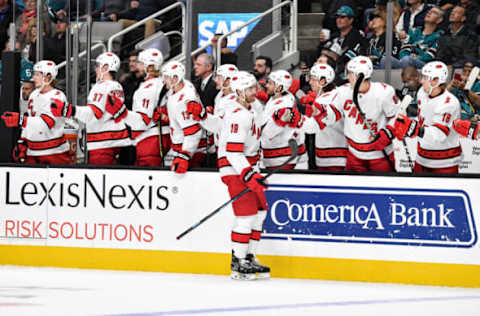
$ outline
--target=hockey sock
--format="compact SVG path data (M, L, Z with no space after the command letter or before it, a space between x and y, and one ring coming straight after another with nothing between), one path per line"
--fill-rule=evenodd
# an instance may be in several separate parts
M255 255L258 247L259 242L261 238L261 234L263 226L263 223L265 219L267 214L267 210L259 210L257 214L255 216L255 220L253 223L251 236L248 247L248 253L251 254Z
M237 258L244 259L247 253L251 236L252 229L253 223L256 219L256 215L252 215L250 216L235 216L234 223L231 236L232 244L232 249L234 253Z

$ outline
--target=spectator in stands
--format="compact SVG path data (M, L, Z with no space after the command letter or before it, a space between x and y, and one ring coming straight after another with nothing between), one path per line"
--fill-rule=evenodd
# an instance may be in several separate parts
M461 6L455 6L451 12L449 19L450 24L449 24L447 32L439 40L437 58L449 66L453 66L453 68L459 68L463 66L466 59L478 59L478 44L477 35L472 31L471 27L465 26L466 16L466 9Z
M480 12L480 7L478 1L472 0L460 0L460 2L461 6L465 8L466 16L466 24L471 25L475 25L477 21L477 17L479 16Z
M355 8L358 1L350 0L322 0L322 7L325 12L325 17L323 23L323 27L327 29L331 30L331 33L338 31L336 17L336 12L343 6L348 6L351 8Z
M143 19L167 7L176 2L175 0L134 0L130 2L130 7L124 12L118 15L119 22L122 22L125 28L130 26ZM148 21L145 25L145 33L144 37L146 38L152 35L156 32L157 21L154 19ZM172 13L170 12L166 14L156 18L161 20L165 24L169 23L172 17Z
M13 12L12 13L13 8L11 4L11 0L0 0L0 51L4 51L8 38L8 32L9 24L12 22ZM15 16L21 15L21 12L16 6L15 11Z
M44 59L51 60L57 64L58 64L66 60L66 31L68 27L67 18L64 16L60 16L57 21L56 26L56 32L53 36L44 38ZM60 74L56 77L64 78Z
M410 29L414 28L423 27L425 23L425 17L432 7L431 5L425 4L424 5L423 0L408 0L408 6L403 12L400 17L396 26L396 31L402 43L406 38Z
M465 84L468 78L473 67L478 65L475 61L468 60L464 62L463 68L461 73L456 73L453 78L448 85L447 89L458 98L461 106L461 119L478 120L478 114L480 114L480 82L477 80L473 85L470 90L465 90Z
M370 17L369 28L372 32L371 36L369 39L369 44L367 50L367 56L369 56L372 61L374 68L378 68L380 65L380 61L383 56L385 56L386 48L386 25L387 15L386 11L382 11L376 8ZM395 33L393 33L393 37L392 54L393 57L398 57L399 51L400 51L401 43Z
M124 0L103 0L101 6L94 10L91 15L93 19L100 21L117 21L119 15L123 14L129 7L129 3ZM83 18L87 18L87 14L81 17Z
M201 101L204 106L214 106L215 100L216 95L218 94L218 90L216 88L216 84L213 77L213 73L215 66L215 60L213 56L207 53L203 53L197 57L194 63L194 74L196 78L194 82L193 82L196 89L200 96Z
M421 68L428 62L433 60L436 56L439 38L442 34L441 30L438 29L438 25L443 21L443 12L437 7L432 7L425 17L425 26L411 29L409 31L407 40L401 49L399 54L400 60L396 58L392 58L392 68L404 68L408 66L413 66L417 68ZM385 58L382 58L381 63L381 67L384 68Z
M349 60L358 55L366 55L367 52L368 42L363 35L364 34L357 29L353 28L353 23L355 19L355 14L352 8L348 6L342 6L336 13L336 21L339 31L332 34L331 40L327 40L325 33L322 30L320 37L320 43L318 49L319 55L321 54L323 49L326 47L338 56L336 63L336 74L341 75L336 77L336 84L339 85L346 81L344 69Z
M237 65L237 61L238 57L231 49L227 47L227 37L222 41L221 46L221 64L230 64ZM217 47L219 38L224 34L215 34L212 39L211 42L213 47L213 51L215 52Z
M27 0L25 3L25 7L21 15L17 17L15 24L16 24L16 29L17 33L21 39L26 36L27 28L29 24L30 21L35 19L37 15L37 1L35 0Z
M80 0L82 1L74 0L66 0L65 7L57 12L58 17L59 16L63 15L64 16L68 16L69 9L71 16L68 18L71 20L76 20L77 15L80 17L86 14L87 14L88 8L88 0ZM90 0L91 2L91 9L95 8L95 0ZM77 4L78 2L78 6L77 8Z
M257 56L255 62L253 72L254 75L259 83L261 83L265 84L269 75L272 71L273 63L271 58L267 56Z
M396 90L396 94L401 101L406 95L410 95L413 99L412 103L408 106L407 111L407 116L412 117L417 117L418 110L417 99L417 93L421 86L419 73L415 67L409 66L402 70L401 79L402 77L403 87L400 89Z

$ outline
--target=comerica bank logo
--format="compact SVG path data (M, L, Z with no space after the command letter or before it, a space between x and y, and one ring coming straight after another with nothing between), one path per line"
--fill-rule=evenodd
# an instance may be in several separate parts
M309 241L349 242L448 247L472 247L477 243L477 236L469 197L465 191L447 190L404 189L318 186L298 186L270 185L266 192L270 210L266 219L262 236L268 239L285 239Z

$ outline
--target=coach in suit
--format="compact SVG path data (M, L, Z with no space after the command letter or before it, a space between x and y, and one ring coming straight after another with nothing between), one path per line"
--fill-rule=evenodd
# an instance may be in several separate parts
M198 93L204 106L210 106L214 107L214 102L215 98L219 91L216 88L216 84L214 80L214 69L215 61L213 56L207 53L203 53L196 58L194 65L194 72L196 79L194 83Z

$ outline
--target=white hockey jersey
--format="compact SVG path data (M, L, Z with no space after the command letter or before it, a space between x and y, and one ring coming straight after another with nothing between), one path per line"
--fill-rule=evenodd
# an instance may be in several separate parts
M370 146L373 141L372 134L360 114L357 108L353 102L353 89L348 83L336 89L337 93L333 98L331 102L334 107L327 106L327 116L323 121L328 126L344 117L344 134L349 145L348 150L355 156L360 159L367 160L379 159L384 157L382 151L371 150ZM392 86L378 82L370 82L370 88L364 93L359 93L358 98L359 105L365 116L365 118L371 125L374 134L387 126L394 126L393 121L399 109L400 103ZM384 149L389 156L393 151L393 145L391 144ZM340 113L336 112L337 109Z
M135 145L139 142L149 137L154 136L158 137L159 133L158 127L152 120L153 114L159 102L159 96L164 84L162 78L151 78L141 83L139 87L135 92L133 96L132 111L130 111L125 119L125 123L131 127L133 143Z
M460 104L457 98L447 90L441 94L433 98L429 97L422 87L417 94L418 108L418 121L424 125L424 136L418 139L416 162L423 166L431 168L444 168L458 165L462 158L462 150L460 145L459 136L452 128L453 121L460 118Z
M341 116L341 109L336 108L332 101L337 92L333 90L316 97L315 103L326 105L328 107L332 107L331 110L340 118L331 125L327 126L320 126L313 117L305 119L303 126L303 131L308 134L315 134L315 159L317 167L329 167L334 166L345 167L346 163L346 157L348 145L344 135L344 120Z
M104 80L98 82L94 85L89 93L86 106L77 106L75 117L82 122L86 124L87 134L87 144L88 150L93 150L105 148L110 148L126 146L130 145L131 143L128 131L124 122L115 123L112 116L105 110L108 94L114 94L123 100L124 96L122 87L117 81L109 80Z
M29 98L27 110L29 116L26 125L22 130L21 137L27 139L28 148L27 155L32 156L40 156L63 153L69 150L69 146L64 136L64 132L65 118L61 117L55 117L51 112L51 105L52 99L58 99L66 103L66 97L62 91L55 89L45 93L40 93L40 89L35 89L31 94Z
M288 145L288 141L293 138L296 139L298 146L298 157L297 161L292 163L304 162L309 159L306 154L306 149L304 143L305 137L303 131L300 129L287 126L282 127L275 123L273 116L276 111L286 107L291 109L295 107L295 98L289 93L288 93L279 98L270 98L265 107L263 117L264 121L262 125L261 146L264 166L268 168L274 168L281 165L291 155L291 151Z
M242 104L236 103L236 106L230 107L226 109L224 117L222 121L222 126L219 139L218 158L218 166L222 177L230 175L240 175L242 170L250 166L256 166L259 159L260 139L260 135L261 131L260 127L255 124L255 118L256 114L253 108L247 109Z
M187 112L187 103L193 101L198 103L202 103L192 83L184 79L184 86L180 91L176 92L172 89L168 91L166 96L167 100L167 110L170 122L170 135L172 143L172 149L177 152L182 151L190 152L189 153L191 157L196 152L205 152L206 144L205 132L199 123L192 118Z

